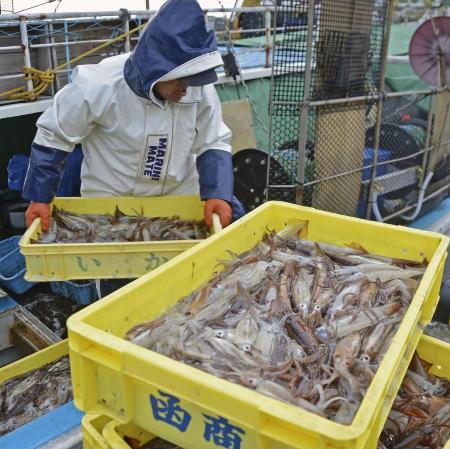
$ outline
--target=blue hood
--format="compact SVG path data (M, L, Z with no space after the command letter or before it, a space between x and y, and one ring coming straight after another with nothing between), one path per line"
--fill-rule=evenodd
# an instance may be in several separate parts
M127 60L124 69L124 76L129 87L139 96L150 99L149 92L155 82L176 68L200 56L216 51L217 47L213 30L207 31L203 12L196 0L168 0L161 8L157 14L150 22L142 34L137 45Z

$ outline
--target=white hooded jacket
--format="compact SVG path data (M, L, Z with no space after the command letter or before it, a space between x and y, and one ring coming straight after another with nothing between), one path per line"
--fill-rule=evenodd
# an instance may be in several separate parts
M133 53L107 58L98 64L78 66L73 72L70 83L57 93L52 104L37 121L38 130L32 148L29 166L22 194L25 199L41 202L50 202L57 190L67 155L77 143L82 145L84 157L81 169L81 195L90 197L113 196L148 196L174 194L196 194L200 191L202 199L219 198L232 202L233 181L230 140L231 132L222 121L220 101L213 85L187 88L187 94L177 104L155 98L153 87L159 81L168 81L194 75L221 65L223 60L217 50L213 31L206 29L203 13L196 0L168 0L145 29Z
M38 131L34 142L42 146L70 152L78 142L82 144L84 156L81 174L82 183L81 190L82 195L91 197L124 195L145 196L168 194L198 194L199 186L195 163L195 158L209 149L231 152L231 133L222 120L220 103L214 86L188 87L187 94L177 103L163 102L152 96L152 100L138 96L129 87L123 76L124 65L128 55L121 55L103 60L100 64L79 66L74 70L71 83L56 94L53 104L37 121ZM197 73L205 69L197 66Z

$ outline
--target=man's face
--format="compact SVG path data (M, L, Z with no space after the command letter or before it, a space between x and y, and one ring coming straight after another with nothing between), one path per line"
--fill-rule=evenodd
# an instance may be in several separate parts
M171 81L165 81L156 83L154 89L157 95L161 98L168 101L173 102L178 102L181 98L187 94L187 86L182 83L181 81L177 80L173 80Z

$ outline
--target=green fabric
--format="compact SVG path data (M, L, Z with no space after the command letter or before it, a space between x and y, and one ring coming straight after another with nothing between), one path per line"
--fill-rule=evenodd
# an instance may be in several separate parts
M394 92L425 89L430 87L416 75L409 63L388 63L386 74L386 85Z
M388 63L386 74L386 84L389 89L395 92L425 89L430 87L417 76L411 66L408 60L403 63ZM388 56L407 56L409 51L409 44L418 26L417 22L407 24L392 24L390 35L389 45Z
M414 33L418 25L415 23L408 24L392 24L390 32L388 55L407 55L409 50L409 44Z

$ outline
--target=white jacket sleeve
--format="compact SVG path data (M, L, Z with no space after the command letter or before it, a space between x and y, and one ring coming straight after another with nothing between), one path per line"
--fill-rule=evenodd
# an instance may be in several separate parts
M223 199L231 204L233 200L233 173L230 140L231 142L231 132L222 120L221 107L217 94L213 85L209 85L204 88L205 100L200 107L197 119L196 129L197 133L194 143L194 150L197 155L196 163L199 176L200 194L202 200L213 199Z
M221 104L214 86L211 84L203 87L204 101L200 103L198 113L197 111L196 130L197 134L193 146L193 151L197 156L201 156L205 151L213 149L225 151L231 153L231 131L225 124L222 119L222 115Z
M93 65L76 67L72 76L72 81L56 94L51 106L41 115L37 122L38 130L34 142L39 145L68 152L71 152L76 144L82 142L89 134L105 111L111 97L111 87L102 84L102 67Z

